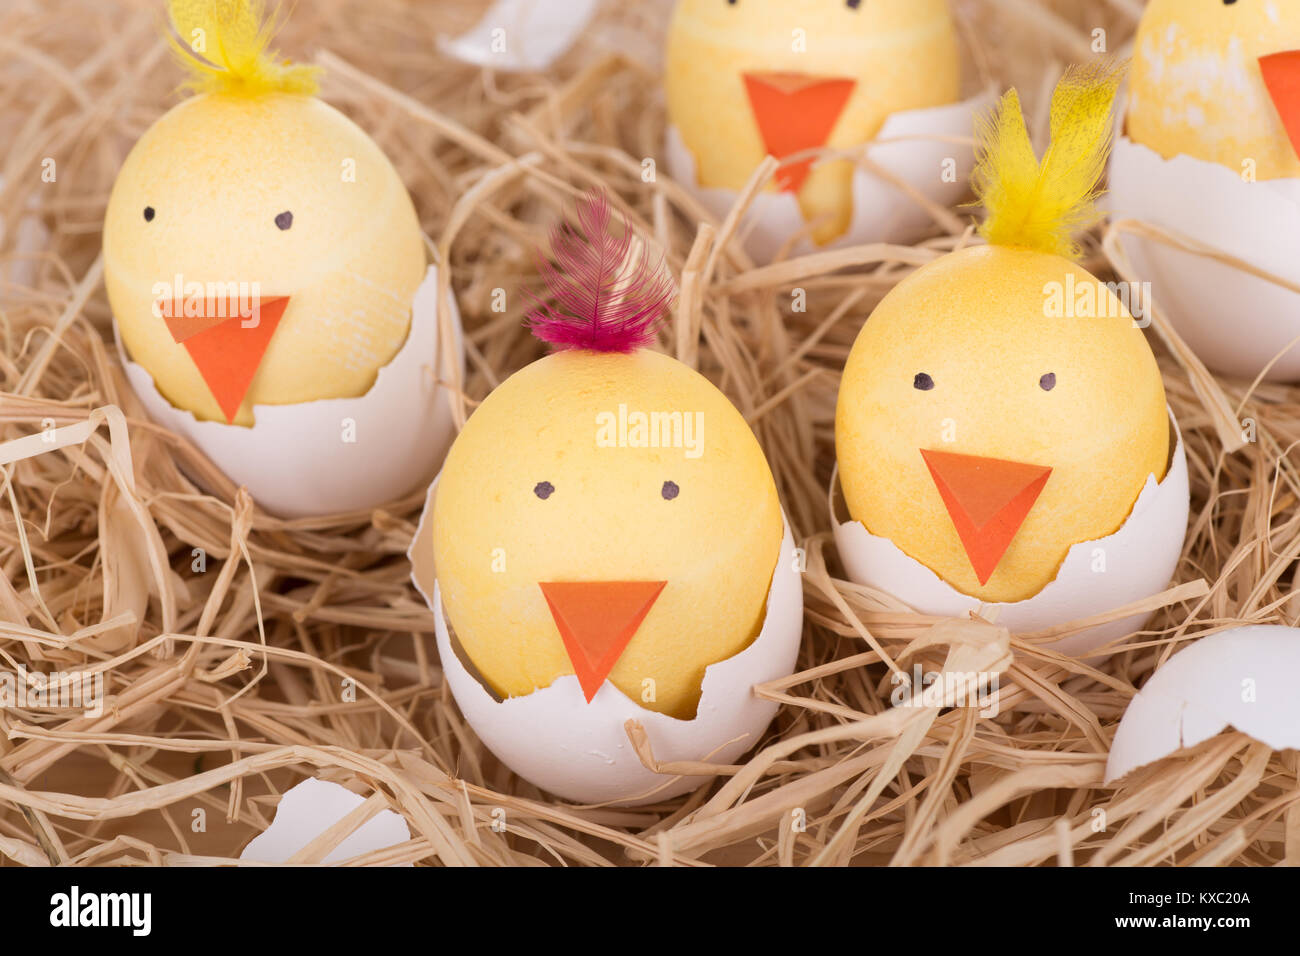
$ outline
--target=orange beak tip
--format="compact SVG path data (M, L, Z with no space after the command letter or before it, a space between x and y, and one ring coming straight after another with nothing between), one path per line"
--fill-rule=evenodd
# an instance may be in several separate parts
M938 490L981 586L987 584L1041 493L1052 471L1051 467L966 455L921 449L921 453Z
M628 582L540 582L539 586L548 605L586 699L589 704L605 681L666 585L666 581L632 581Z
M742 77L753 114L767 152L778 159L826 145L856 85L853 79L778 72L746 72ZM778 185L783 191L798 192L811 171L812 161L806 160L784 167L778 172Z
M290 300L287 295L240 301L232 297L204 300L202 315L187 315L186 300L172 300L171 314L163 319L174 340L184 345L229 424L233 422ZM246 316L244 309L251 304L253 312Z
M1259 63L1263 79L1289 137L1298 155L1300 155L1300 50L1281 52L1261 57Z

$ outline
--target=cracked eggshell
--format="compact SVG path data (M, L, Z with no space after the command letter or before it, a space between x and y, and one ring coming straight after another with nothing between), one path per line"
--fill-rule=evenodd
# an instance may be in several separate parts
M856 583L890 594L921 614L959 618L984 608L984 615L1016 633L1037 631L1090 617L1145 599L1160 592L1171 580L1182 551L1190 505L1188 472L1181 433L1170 413L1175 439L1168 471L1160 483L1150 475L1125 523L1113 535L1072 545L1054 580L1030 599L1012 603L987 604L957 591L924 565L905 554L890 540L870 534L861 522L840 519L838 478L832 485L831 512L836 545L849 578ZM1142 627L1148 615L1139 614L1083 630L1052 643L1049 647L1060 653L1080 656ZM1093 571L1094 549L1104 549L1105 573Z
M1277 750L1300 749L1300 696L1295 689L1300 681L1300 629L1282 626L1258 625L1235 628L1204 638L1176 654L1160 667L1131 701L1117 729L1108 758L1105 779L1108 784L1135 769L1211 738L1231 727Z
M436 482L429 493L419 527L408 552L414 583L435 615L437 643L445 679L465 719L491 751L517 774L545 791L575 802L633 805L662 801L706 784L712 777L658 775L642 765L627 735L624 722L635 719L644 729L657 762L701 761L726 765L754 747L778 709L778 704L755 697L752 686L793 674L801 640L803 612L801 577L795 566L794 542L787 522L768 597L765 620L758 636L744 651L706 668L696 717L684 721L640 707L607 680L588 704L575 675L567 675L527 695L499 700L471 672L453 646L433 565L432 519Z
M1115 218L1139 220L1222 252L1291 283L1300 284L1300 178L1246 182L1231 168L1182 155L1166 160L1154 151L1121 135L1113 148L1107 204ZM1278 355L1265 380L1295 382L1300 376L1300 294L1223 262L1130 234L1120 237L1139 279L1150 282L1152 296L1185 341L1211 369L1223 374L1252 380Z
M130 384L153 421L189 439L238 485L244 485L261 508L280 517L293 518L368 509L399 498L418 487L436 472L453 438L452 394L438 384L439 371L436 267L431 265L413 300L411 325L405 345L379 373L371 389L362 396L285 405L255 405L255 425L248 427L202 420L166 401L148 372L129 358L118 336L118 349ZM460 317L454 299L449 302L458 365L463 369L464 359ZM344 442L344 421L351 420L355 441Z
M458 37L440 36L438 42L441 51L465 63L506 72L544 71L573 46L596 11L599 0L497 0L474 27Z
M888 117L866 155L869 160L940 205L951 206L967 196L969 177L974 166L974 148L969 141L975 116L997 102L996 94L990 88L967 100L945 106L897 112ZM821 248L804 237L793 248L794 255L875 242L909 242L927 230L934 221L923 207L892 183L858 167L853 176L853 217L846 233ZM787 192L763 191L756 196L737 232L745 238L745 249L758 263L771 261L790 237L806 227L796 196ZM739 193L728 189L698 186L695 160L675 127L669 126L665 143L669 174L721 220L735 204ZM956 162L955 182L943 181L943 163L950 158Z
M248 862L285 863L327 830L365 802L365 798L338 784L310 777L283 794L271 825L246 845L239 858ZM412 836L403 816L384 808L355 829L322 859L325 864L342 862L364 854L407 842Z

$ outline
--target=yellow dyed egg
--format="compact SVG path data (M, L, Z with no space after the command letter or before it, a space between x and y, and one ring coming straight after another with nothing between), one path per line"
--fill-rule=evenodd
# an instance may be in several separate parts
M669 27L666 74L669 116L695 160L699 185L739 190L767 154L781 158L822 147L849 148L871 140L891 113L954 103L960 94L960 59L955 31L946 0L865 0L861 3L824 0L679 0ZM819 244L831 241L846 231L852 215L852 163L844 159L818 163L798 163L783 167L775 187L794 192Z
M426 274L426 251L413 204L395 169L372 139L344 115L316 98L313 70L279 63L266 48L274 28L259 0L171 0L172 20L180 36L197 45L177 48L199 94L172 108L145 133L124 161L109 199L103 234L104 275L109 299L124 346L169 402L201 419L252 425L254 404L281 405L364 395L408 337L413 295Z
M1050 582L1073 543L1109 536L1123 524L1149 475L1163 478L1169 454L1169 425L1164 391L1154 356L1125 306L1106 285L1064 258L1030 250L983 246L945 256L906 279L880 303L857 338L844 371L835 421L840 480L850 514L962 592L991 603L1029 599Z
M784 526L773 479L757 440L738 411L707 379L673 358L643 349L625 354L579 350L560 351L513 374L475 410L451 449L440 477L433 512L435 563L446 611L465 654L489 686L501 697L525 695L575 673L589 701L607 679L637 704L681 719L694 716L705 668L748 647L762 626Z
M1133 141L1153 149L1167 159L1181 154L1220 164L1258 179L1300 178L1300 157L1291 137L1300 138L1300 5L1282 0L1244 0L1232 4L1217 0L1151 0L1143 15L1136 40L1130 83L1127 130Z

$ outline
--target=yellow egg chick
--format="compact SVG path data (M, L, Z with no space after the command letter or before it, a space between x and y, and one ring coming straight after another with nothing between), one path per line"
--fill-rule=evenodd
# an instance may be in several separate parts
M695 159L700 186L741 189L765 155L784 157L823 147L846 149L870 141L891 113L956 102L960 91L960 60L955 31L946 0L679 0L669 27L666 78L669 117ZM815 240L824 244L844 233L852 217L852 161L834 160L813 165L811 161L783 166L776 187L796 193Z
M525 695L576 669L558 619L566 616L579 632L584 614L595 614L596 633L569 635L590 647L613 647L633 632L606 672L618 690L649 709L683 718L693 716L706 666L744 650L760 630L782 534L782 520L774 483L759 445L741 415L707 379L671 357L642 349L629 355L567 350L542 359L510 377L476 409L450 451L437 488L434 512L435 561L444 603L460 644L483 678L501 696ZM610 583L636 585L612 596L601 588ZM606 677L592 653L595 686Z
M989 214L982 231L992 244L945 255L899 284L874 311L853 346L842 379L835 422L840 482L851 516L966 594L995 603L1031 598L1052 581L1072 544L1107 536L1122 526L1148 476L1164 478L1169 452L1169 424L1162 381L1150 347L1116 292L1073 263L1072 229L1093 217L1091 201L1108 152L1110 109L1118 82L1114 76L1072 71L1060 84L1053 105L1053 146L1040 165L1034 155L1014 90L1006 96L994 122L981 132L984 151L974 182Z
M1153 149L1167 159L1183 154L1267 179L1300 177L1300 5L1282 0L1151 0L1143 15L1136 40L1130 85L1127 130L1133 141Z
M426 251L412 202L393 166L372 139L341 113L314 97L312 71L276 64L266 53L261 3L173 2L173 18L182 39L205 38L205 56L224 62L224 69L210 69L192 49L187 55L204 91L173 108L152 126L129 153L110 195L103 235L106 290L129 357L146 369L165 398L202 419L252 425L254 404L279 405L362 395L407 339L412 299L426 272Z
M644 254L633 255L633 231L613 239L608 202L599 193L579 206L580 231L564 224L551 237L556 266L543 269L556 304L534 312L531 324L536 335L560 350L512 375L473 412L448 455L433 505L434 562L444 604L460 645L485 682L500 696L522 696L573 673L589 702L607 681L640 706L685 720L694 716L706 667L743 651L761 631L784 523L773 479L759 444L741 414L707 378L673 358L650 350L655 325L675 291L671 279Z

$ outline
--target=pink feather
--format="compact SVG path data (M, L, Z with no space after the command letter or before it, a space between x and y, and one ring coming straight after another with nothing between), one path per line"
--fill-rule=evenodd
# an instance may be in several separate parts
M538 266L553 301L548 303L532 292L527 293L536 305L526 321L534 336L559 350L580 349L601 352L628 353L653 344L657 327L675 293L675 286L660 260L652 261L644 246L635 261L628 261L634 235L632 228L624 222L621 237L610 234L612 214L608 197L601 190L592 190L577 205L577 227L565 220L550 233L554 262L542 259Z

